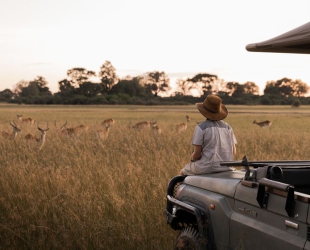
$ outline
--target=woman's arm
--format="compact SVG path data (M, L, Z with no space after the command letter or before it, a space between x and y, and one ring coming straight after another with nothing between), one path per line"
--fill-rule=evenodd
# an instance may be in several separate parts
M233 148L233 154L235 157L236 153L236 145L234 143Z
M191 161L196 161L200 159L201 158L202 150L202 146L200 145L194 145L194 150L191 157Z

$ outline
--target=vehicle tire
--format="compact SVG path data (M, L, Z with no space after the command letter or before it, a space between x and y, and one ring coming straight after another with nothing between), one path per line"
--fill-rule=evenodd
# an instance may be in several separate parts
M197 231L197 230L191 227L185 227L187 228L183 229L177 238L174 246L174 250L199 250L206 249L206 245L202 242L198 232Z

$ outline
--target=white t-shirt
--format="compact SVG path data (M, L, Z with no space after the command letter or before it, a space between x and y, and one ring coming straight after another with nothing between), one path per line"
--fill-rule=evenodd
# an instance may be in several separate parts
M198 174L218 172L227 171L231 168L224 166L220 166L221 161L233 161L233 147L237 142L236 138L230 125L223 121L213 121L208 119L201 123L196 126L192 140L193 145L202 145L202 155L200 159L194 162L187 164L184 169L185 174L189 175L194 174Z

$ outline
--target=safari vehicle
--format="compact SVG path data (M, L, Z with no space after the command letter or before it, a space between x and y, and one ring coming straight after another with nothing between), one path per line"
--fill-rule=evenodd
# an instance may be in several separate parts
M238 170L201 175L187 176L177 176L171 179L168 186L166 198L167 204L164 213L166 221L172 229L180 231L175 243L174 249L222 249L279 250L310 249L310 161L248 161L246 155L241 161L221 162L222 166L242 167L242 170ZM257 52L295 53L310 54L310 22L293 30L261 43L247 45L246 50Z

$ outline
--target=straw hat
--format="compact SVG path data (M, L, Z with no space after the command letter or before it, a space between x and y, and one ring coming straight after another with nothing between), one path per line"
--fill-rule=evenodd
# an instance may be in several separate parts
M228 111L226 107L222 104L222 100L218 96L212 95L208 95L204 101L203 103L196 103L196 106L197 108L203 116L211 120L218 121L218 120L222 120L226 118L228 114Z

